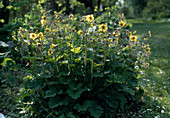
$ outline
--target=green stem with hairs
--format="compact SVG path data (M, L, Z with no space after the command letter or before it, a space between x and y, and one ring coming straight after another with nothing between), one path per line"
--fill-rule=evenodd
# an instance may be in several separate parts
M103 65L104 63L103 68L104 69L102 69L104 73L105 62L106 60L107 48L108 48L107 45L107 40L105 39L104 38L105 42L105 48L104 53L104 57L103 61L104 59Z
M40 50L41 58L41 62L43 70L47 84L48 85L49 85L48 82L45 70L44 65L44 61L45 63L43 56L43 51L42 44Z
M93 75L93 71L94 67L93 69L94 63L94 56L95 48L93 48L93 51L91 64L91 89L92 87ZM95 43L92 44L95 45Z

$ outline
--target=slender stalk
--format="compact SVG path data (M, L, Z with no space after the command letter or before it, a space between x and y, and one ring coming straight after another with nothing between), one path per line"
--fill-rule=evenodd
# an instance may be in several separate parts
M43 56L43 49L41 44L40 50L41 58L41 62L43 70L47 84L48 86L48 82L45 70L44 65L44 61L45 63Z
M85 68L85 74L84 81L85 83L86 79L87 74L86 76L87 70L87 37L86 35L85 42L85 58L84 62Z
M103 70L104 73L105 62L106 60L107 48L107 40L105 39L104 38L105 42L105 49L104 53L104 57L103 61L104 59L103 65L104 63L103 67L102 71Z
M87 65L87 37L86 35L85 42L85 59L84 62L86 68Z
M93 48L92 60L91 65L91 86L92 88L93 75L93 71L94 67L93 69L94 63L94 56L95 48ZM95 45L94 42L93 45Z
M59 72L59 70L56 59L56 53L55 56L55 64L58 74ZM52 34L52 39L54 38L53 33ZM52 41L53 45L54 43L53 39ZM51 58L52 58L52 57L51 56Z

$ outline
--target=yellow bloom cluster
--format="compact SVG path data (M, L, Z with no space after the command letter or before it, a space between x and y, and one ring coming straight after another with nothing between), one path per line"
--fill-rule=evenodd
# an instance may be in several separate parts
M55 16L57 17L58 16L57 11L54 11Z
M30 38L34 40L38 37L37 36L35 33L30 33Z
M137 36L130 36L130 41L136 42L137 40Z
M47 18L45 14L44 10L41 10L41 13L43 13L43 17L42 15L41 19L42 17L41 21L42 27L43 25L44 27L45 23L48 23Z
M145 52L147 55L150 51L150 48L148 48L150 47L146 48Z
M53 52L53 50L52 50L55 46L55 44L51 44L50 47L50 49L48 51L48 55L51 55Z
M75 15L71 14L69 15L69 19L73 20L74 16Z
M99 32L106 32L108 28L107 25L103 24L102 24L100 25L99 26Z
M119 26L122 27L126 27L127 26L127 22L122 20L119 21Z
M92 22L94 19L94 18L93 14L89 15L88 15L84 17L84 21Z
M79 30L78 33L79 35L83 35L83 34L82 30Z
M43 37L43 33L41 31L38 35L39 38L42 38Z
M150 38L151 36L151 32L149 30L148 34Z

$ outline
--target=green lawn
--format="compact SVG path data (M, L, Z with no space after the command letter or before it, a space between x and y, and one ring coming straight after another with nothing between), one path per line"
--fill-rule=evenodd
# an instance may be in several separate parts
M150 22L144 23L143 21L137 20L137 21L130 19L129 22L131 22L133 25L133 29L136 30L139 35L147 34L149 30L150 30L152 34L152 38L149 41L149 42L151 49L151 56L149 61L150 65L148 69L144 71L146 71L146 75L141 78L141 81L142 83L146 88L149 92L148 91L149 96L153 97L155 99L164 107L165 107L167 115L166 115L162 117L168 116L169 118L170 110L170 95L169 97L170 89L170 22L159 23L157 22ZM141 22L136 22L139 21Z

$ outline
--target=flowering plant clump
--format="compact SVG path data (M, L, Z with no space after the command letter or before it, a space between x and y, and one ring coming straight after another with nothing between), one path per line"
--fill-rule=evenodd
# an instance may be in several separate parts
M36 21L27 22L27 30L24 27L20 28L17 38L18 43L16 50L21 53L22 57L26 62L31 71L28 71L28 76L24 77L25 83L23 88L21 91L21 102L24 102L26 106L23 113L30 113L29 116L36 117L71 117L76 118L93 117L97 118L102 117L115 117L119 113L125 113L125 111L131 109L134 103L137 104L137 99L141 98L142 92L138 82L137 75L139 74L139 70L146 65L146 61L150 55L150 48L146 41L150 36L137 36L136 31L127 29L128 24L123 15L120 15L114 19L111 19L111 14L103 16L106 20L97 19L91 14L83 17L71 15L67 16L59 14L55 11L53 18L49 13L42 10L41 13L41 18ZM111 21L109 23L104 21Z

